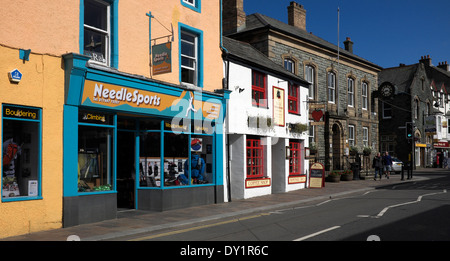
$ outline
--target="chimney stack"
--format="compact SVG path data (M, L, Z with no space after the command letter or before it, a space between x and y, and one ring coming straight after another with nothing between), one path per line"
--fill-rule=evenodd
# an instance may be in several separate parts
M287 7L288 11L288 24L295 27L306 31L306 11L303 7L303 6L293 1L291 1L289 6Z
M349 36L348 38L347 36L346 41L344 41L345 49L347 51L351 53L353 53L353 43L350 38Z
M444 70L448 72L449 70L449 63L448 65L447 61L443 62L442 63L440 62L437 67Z
M246 22L246 15L244 11L244 0L223 0L222 4L223 6L223 22L222 20L223 35L233 34L239 31L243 28L245 28Z
M420 61L419 59L419 62L424 64L425 65L430 66L432 65L430 56L428 54L427 56L422 56Z

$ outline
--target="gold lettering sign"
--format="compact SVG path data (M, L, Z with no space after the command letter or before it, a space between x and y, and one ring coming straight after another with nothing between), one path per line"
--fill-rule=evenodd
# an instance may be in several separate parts
M305 183L306 181L306 177L305 175L303 176L289 176L288 179L288 184L290 184Z
M271 185L271 181L270 178L265 178L261 179L247 179L246 182L246 188L266 187Z

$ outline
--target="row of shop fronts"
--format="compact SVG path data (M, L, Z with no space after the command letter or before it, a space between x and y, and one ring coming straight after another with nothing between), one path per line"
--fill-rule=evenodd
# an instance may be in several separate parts
M4 99L1 106L2 112L1 128L3 146L1 220L20 218L21 222L15 222L0 235L4 237L55 228L72 226L115 218L118 211L133 209L158 211L227 202L235 198L245 198L306 188L308 169L304 153L308 136L290 134L286 130L289 126L288 120L271 132L250 131L242 132L226 118L231 91L220 89L214 92L156 81L90 64L88 56L71 53L62 57L64 67L56 70L63 81L55 81L52 85L54 90L41 88L44 92L36 92L30 79L37 76L35 72L22 69L25 79L19 83L9 82L1 85L14 93ZM287 89L273 87L273 96L283 92L283 104L287 99ZM61 58L50 57L56 68L61 62ZM239 114L239 107L235 103L232 115ZM2 47L2 53L17 51ZM306 110L300 120L307 121ZM226 123L231 134L225 134ZM24 229L25 222L32 224ZM250 98L248 107L252 108Z

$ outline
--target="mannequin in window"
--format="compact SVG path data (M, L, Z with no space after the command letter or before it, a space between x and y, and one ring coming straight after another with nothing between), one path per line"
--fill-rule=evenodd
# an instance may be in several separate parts
M204 176L205 170L205 161L197 154L195 153L191 155L191 179L193 179L193 184L202 184L209 183L205 180ZM189 184L189 170L188 161L185 161L184 166L184 174L180 175L179 177L181 184L185 185Z

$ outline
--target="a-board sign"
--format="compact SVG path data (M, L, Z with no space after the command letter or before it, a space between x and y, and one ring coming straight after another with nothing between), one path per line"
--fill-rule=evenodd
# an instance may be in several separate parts
M314 163L310 168L310 178L309 187L312 188L320 188L324 187L325 181L324 183L325 177L325 173L323 164L319 163Z

